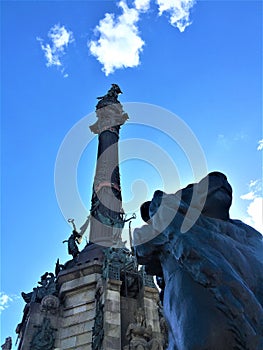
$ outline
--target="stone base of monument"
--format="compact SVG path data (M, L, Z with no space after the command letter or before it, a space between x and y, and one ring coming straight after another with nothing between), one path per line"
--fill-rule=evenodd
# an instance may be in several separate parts
M31 297L36 294L36 302L29 301L26 305L22 322L18 327L18 332L20 337L19 350L30 350L34 349L45 350L93 350L97 349L112 350L133 349L134 338L142 349L152 349L163 350L164 337L161 332L160 321L162 317L159 306L159 293L151 276L147 276L143 270L139 271L135 260L126 248L108 248L103 253L104 248L91 243L79 254L78 259L68 261L66 269L60 271L56 279L57 290L56 295L46 295L40 300L40 292L34 294L28 293ZM137 320L137 313L140 309L140 321ZM139 328L142 334L134 336Z

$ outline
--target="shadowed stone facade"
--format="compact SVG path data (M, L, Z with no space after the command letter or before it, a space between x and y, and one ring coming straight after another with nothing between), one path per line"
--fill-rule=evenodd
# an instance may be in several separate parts
M127 281L122 275L124 264L120 269L119 279L104 277L103 268L104 255L101 260L96 259L79 265L60 272L56 279L58 291L57 296L47 295L39 302L30 302L26 304L22 323L18 325L17 329L20 339L18 350L91 350L116 350L129 349L129 342L125 334L130 324L135 322L135 311L139 308L143 309L146 325L151 327L153 336L163 344L163 336L160 331L159 294L156 287L145 285L145 273L136 269L130 270L135 276L135 283L138 283L138 288L129 297L129 288L122 288ZM135 258L129 255L129 263Z

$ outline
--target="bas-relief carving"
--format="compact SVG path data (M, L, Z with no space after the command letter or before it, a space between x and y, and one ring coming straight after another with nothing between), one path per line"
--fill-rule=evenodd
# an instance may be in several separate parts
M126 333L126 337L129 342L129 344L123 347L123 350L161 350L163 349L160 341L153 336L152 328L150 325L146 327L146 323L145 316L143 311L140 307L135 313L135 320L129 325Z
M50 318L44 317L42 324L39 326L34 326L38 329L34 335L31 343L30 350L50 350L54 349L55 337L55 333L56 329L51 326Z
M59 298L53 295L48 295L44 297L41 302L41 311L44 312L48 313L55 314L59 311L58 310L60 303Z

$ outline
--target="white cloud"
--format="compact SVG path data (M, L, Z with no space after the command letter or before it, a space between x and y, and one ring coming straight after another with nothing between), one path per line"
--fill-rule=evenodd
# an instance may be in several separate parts
M139 11L145 12L149 10L150 6L150 4L151 0L135 0L134 3L135 8Z
M96 27L94 32L97 36L97 40L92 40L87 44L92 55L96 57L99 62L103 65L103 70L107 76L112 73L117 69L132 67L137 67L140 63L140 55L143 50L144 42L139 33L138 24L142 14L150 10L151 0L134 0L132 5L128 8L126 0L122 0L117 3L123 14L117 16L111 13L106 13L105 16ZM190 9L194 6L196 0L156 0L155 2L158 6L159 15L166 13L169 15L170 23L182 32L191 24L189 17L190 13Z
M9 303L13 301L13 299L9 296L3 292L0 292L0 312L1 312L6 309L9 305Z
M247 211L248 217L247 217L243 220L249 225L253 227L257 230L263 234L263 198L261 197L257 197L253 199L253 200L248 206Z
M41 49L44 51L45 57L47 61L46 65L49 67L50 66L60 66L62 65L60 59L59 60L59 56L55 51L55 50L51 48L49 44L44 45L40 38L38 38L36 39L40 41Z
M243 219L244 222L253 227L260 232L263 233L263 205L262 188L262 184L261 180L257 179L258 180L251 180L249 184L249 187L250 191L246 194L242 195L240 198L242 199L252 201L248 204L247 208L247 212L248 216Z
M257 197L258 197L261 190L261 182L258 178L257 180L251 180L248 186L250 191L249 192L245 194L240 196L241 199L246 200L253 200Z
M89 47L91 54L95 56L99 62L103 65L103 70L107 76L112 73L117 69L129 67L134 67L140 65L140 60L139 55L145 42L140 37L138 31L137 23L139 20L139 11L135 8L129 8L125 1L120 1L118 4L122 11L121 15L116 17L112 14L106 13L105 17L99 23L95 31L100 36L98 40L89 42ZM140 5L142 6L142 1L140 1Z
M56 50L64 50L64 46L68 46L68 44L74 40L72 32L65 30L67 29L63 26L58 25L60 24L55 24L50 30L48 34L48 35L51 39Z
M63 55L65 54L65 49L68 45L74 41L73 33L65 28L65 26L60 26L60 24L56 24L48 31L48 36L51 41L51 43L44 44L44 40L38 37L37 39L40 43L41 48L45 54L46 62L47 67L55 66L60 67L61 72L64 73L63 65L61 60ZM65 77L69 76L66 73L64 76Z
M257 191L260 191L261 189L261 182L258 178L257 180L251 180L249 184L249 188L256 188Z
M156 2L159 8L159 14L160 16L165 12L169 14L171 24L176 27L182 32L186 29L185 28L191 24L190 17L190 11L191 9L194 5L196 1L194 0L156 0Z
M263 139L258 141L258 145L257 150L259 151L263 150Z
M245 194L240 196L241 199L246 200L253 200L255 197L255 192L251 191Z
M253 193L254 191L254 198L261 196L262 192L262 180L258 179L256 180L251 180L249 184L249 188Z

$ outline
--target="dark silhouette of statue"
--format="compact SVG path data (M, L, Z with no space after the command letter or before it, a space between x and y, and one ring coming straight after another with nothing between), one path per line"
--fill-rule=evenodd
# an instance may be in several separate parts
M78 256L79 252L79 250L76 242L78 242L78 239L81 237L77 231L73 230L72 233L68 239L69 240L64 240L63 243L67 242L68 244L68 253L70 256L71 254L73 258L76 258Z
M1 347L2 350L11 350L12 348L12 339L11 337L7 337L5 340L5 342Z
M213 172L196 184L192 184L174 194L166 194L160 191L156 191L151 202L146 202L141 209L142 217L148 224L134 231L135 249L139 264L145 265L147 273L159 276L163 290L163 308L169 331L169 350L258 350L263 349L263 246L262 235L251 227L238 220L229 219L229 210L232 200L232 189L224 174L217 172ZM181 230L187 220L188 230ZM196 216L192 213L200 213ZM197 220L191 219L197 216Z
M119 94L123 94L120 88L117 84L112 84L112 87L108 91L106 95L96 98L99 100L96 106L96 114L98 119L96 123L89 127L93 133L99 134L106 130L111 130L118 134L120 126L124 124L126 120L130 117L123 111L122 105L118 99Z
M112 85L110 89L108 91L106 95L100 97L96 97L99 101L96 107L97 109L105 107L109 105L110 104L120 103L118 99L118 95L121 94L122 94L122 92L120 88L117 84L110 84Z
M39 284L37 287L33 288L33 292L27 293L22 292L21 295L25 302L28 303L32 302L36 302L40 303L43 298L47 295L56 295L57 293L57 288L54 274L50 272L44 272L46 273L41 276L41 280L37 283Z
M73 229L72 233L68 239L69 240L64 240L63 243L68 243L68 254L71 255L72 255L73 259L76 259L79 254L79 247L78 249L77 243L80 244L82 239L82 237L86 230L88 226L89 222L89 216L86 221L82 227L80 232L78 232L76 226L74 222L74 219L68 219L68 222L72 224L73 228Z

